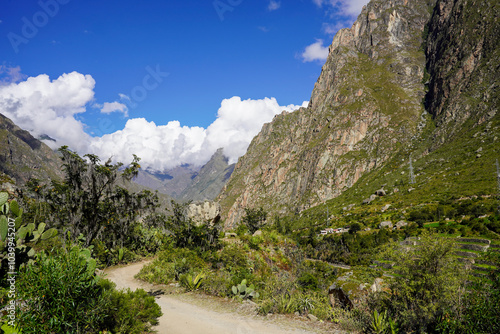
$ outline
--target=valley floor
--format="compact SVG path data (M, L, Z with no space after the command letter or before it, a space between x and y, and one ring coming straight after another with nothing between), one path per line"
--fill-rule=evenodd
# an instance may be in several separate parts
M267 317L257 316L247 305L236 302L199 294L187 293L173 293L158 296L156 300L164 315L159 320L159 325L154 328L160 334L166 333L173 334L191 334L195 333L212 334L250 334L321 333L333 333L337 332L328 325L320 322L313 322L303 319L291 319L287 317L271 315ZM133 278L147 262L141 262L125 266L109 268L105 272L105 277L116 283L118 289L134 289L142 288L147 291L160 288Z

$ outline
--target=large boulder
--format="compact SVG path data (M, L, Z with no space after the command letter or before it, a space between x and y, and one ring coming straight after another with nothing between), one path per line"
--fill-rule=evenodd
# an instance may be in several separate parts
M187 217L191 219L195 222L200 224L203 223L215 223L219 221L220 217L221 209L219 203L211 201L206 201L202 202L193 203L189 204L186 210Z
M396 228L400 229L401 228L408 225L408 223L402 220L400 222L399 220L396 224Z
M391 221L384 221L379 224L379 229L386 228L392 229L393 227L393 225Z
M370 197L364 200L363 200L362 204L368 204L370 203L377 198L377 196L373 194Z
M349 271L342 276L336 279L334 283L328 289L330 304L334 307L340 307L345 309L349 309L357 307L363 304L366 300L366 298L370 293L380 291L382 290L382 279L376 279L373 283L365 282L365 283L357 277L359 273L354 275L353 271Z

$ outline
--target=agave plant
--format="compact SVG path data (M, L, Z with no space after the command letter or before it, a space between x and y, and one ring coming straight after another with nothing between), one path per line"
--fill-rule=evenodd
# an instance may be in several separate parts
M379 313L375 310L373 313L371 327L371 332L377 334L397 334L399 331L395 322L387 315L387 311L382 312L384 313Z
M249 286L247 286L247 280L243 279L241 283L236 286L232 286L232 292L234 296L242 300L247 299L259 298L259 293L255 291L255 288L253 284Z
M203 282L202 282L206 275L203 272L199 273L194 277L190 274L188 273L180 276L180 282L182 286L184 286L187 291L194 291L200 288Z

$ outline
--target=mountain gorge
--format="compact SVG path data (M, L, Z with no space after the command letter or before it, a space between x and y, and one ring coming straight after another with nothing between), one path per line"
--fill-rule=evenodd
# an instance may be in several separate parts
M341 29L334 38L320 76L314 87L308 107L276 116L271 123L266 124L252 142L246 154L240 158L228 183L219 198L227 228L236 225L247 208L261 207L272 213L291 213L300 211L339 197L356 204L383 185L394 188L406 180L410 155L417 170L416 194L439 196L443 193L461 195L478 188L488 194L495 193L494 160L498 153L498 102L499 44L498 3L494 1L443 0L439 1L411 0L372 0L362 11L350 29Z
M181 201L198 201L213 200L220 192L223 187L227 182L234 168L235 164L229 164L227 157L224 156L223 149L219 149L213 155L209 161L204 165L200 167L189 165L182 165L172 169L160 172L145 170L141 170L138 177L133 180L137 183L173 197Z

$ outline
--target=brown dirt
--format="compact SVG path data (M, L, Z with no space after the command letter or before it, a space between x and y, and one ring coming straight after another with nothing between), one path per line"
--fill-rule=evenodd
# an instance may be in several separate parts
M248 308L240 303L204 295L189 293L185 294L173 293L169 287L163 287L168 293L157 297L156 301L161 308L163 313L159 320L159 325L154 328L160 334L166 333L173 334L193 334L197 333L210 334L274 334L299 333L306 334L310 333L327 332L332 333L322 324L318 322L314 323L301 317L301 319L293 319L282 316L256 316L254 312L248 312ZM116 283L118 289L133 289L142 288L147 291L154 290L161 288L133 278L147 262L141 262L121 267L108 268L104 273L105 277Z

